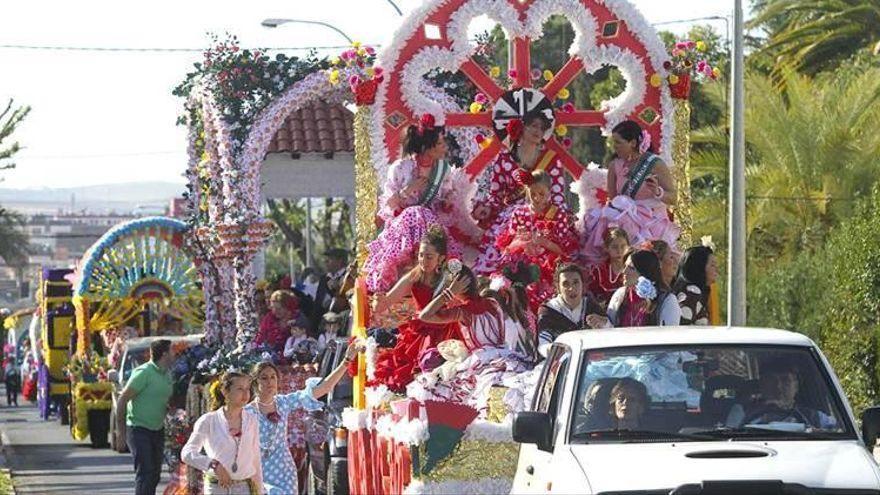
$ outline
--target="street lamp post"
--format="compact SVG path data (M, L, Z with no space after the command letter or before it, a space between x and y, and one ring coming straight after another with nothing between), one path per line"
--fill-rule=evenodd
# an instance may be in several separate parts
M346 39L349 44L354 43L353 39L351 38L344 32L338 28L328 23L320 21L293 19L288 19L270 18L262 21L261 25L267 28L275 28L283 24L294 23L316 25L326 27L333 30Z
M744 17L741 0L734 0L734 32L733 55L731 59L732 73L732 95L731 104L732 124L730 132L729 206L728 305L728 324L732 326L741 326L746 324L746 226L745 203L745 143L744 120L745 107L744 101Z

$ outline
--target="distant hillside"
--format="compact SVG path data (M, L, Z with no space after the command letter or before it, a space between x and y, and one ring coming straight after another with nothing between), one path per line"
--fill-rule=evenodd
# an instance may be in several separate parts
M19 189L0 188L0 203L5 207L27 213L55 212L60 209L67 211L72 209L78 211L85 209L95 213L116 212L127 212L139 207L166 207L172 198L180 196L185 190L185 185L166 182L132 182L125 183L51 189L47 188Z

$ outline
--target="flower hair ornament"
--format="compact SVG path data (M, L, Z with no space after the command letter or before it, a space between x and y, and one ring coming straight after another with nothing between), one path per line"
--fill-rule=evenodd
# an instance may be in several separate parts
M420 117L418 125L418 133L421 137L426 131L433 131L435 127L436 123L435 117L429 113L425 113Z
M453 277L457 275L461 272L463 265L460 259L454 258L450 258L446 263L446 269Z
M534 178L532 174L528 171L518 168L513 173L515 182L523 187L528 187L534 183Z
M708 248L712 251L715 252L716 250L716 246L713 240L711 235L709 236L705 236L701 237L701 245L704 247Z
M491 277L489 284L489 289L495 292L500 292L506 290L510 288L512 284L510 279L505 276L496 274Z
M649 150L651 145L651 141L652 141L650 133L646 130L642 130L641 134L641 138L639 147L639 151L642 155Z
M637 281L635 288L636 294L641 298L647 300L654 300L657 296L657 291L656 287L654 283L648 279L640 276Z
M515 118L508 121L506 125L506 129L511 143L518 142L522 135L524 129L524 125L522 119Z

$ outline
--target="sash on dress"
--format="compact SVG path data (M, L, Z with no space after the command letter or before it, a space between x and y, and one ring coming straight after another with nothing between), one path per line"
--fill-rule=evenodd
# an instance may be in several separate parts
M436 195L438 194L444 180L450 169L449 163L441 160L433 167L431 173L428 184L421 196L418 202L418 205L425 206L435 199Z
M628 179L621 190L621 194L634 198L645 181L650 174L660 157L652 153L645 153L640 158L635 167L628 175Z

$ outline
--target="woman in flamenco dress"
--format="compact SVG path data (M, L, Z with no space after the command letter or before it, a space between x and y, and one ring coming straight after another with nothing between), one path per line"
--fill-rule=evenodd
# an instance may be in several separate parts
M676 203L677 195L675 183L668 166L651 149L651 137L635 121L627 120L617 125L612 132L615 156L607 166L608 170L607 183L608 205L587 211L584 220L586 240L583 246L583 253L588 265L600 264L606 256L603 237L610 227L619 227L626 231L630 245L636 246L648 241L663 240L675 251L680 229L669 217L668 208Z
M371 292L386 292L400 278L399 269L411 266L421 240L432 227L440 227L453 236L450 242L450 251L457 254L461 251L460 242L470 242L468 237L461 228L471 222L463 208L465 191L460 185L462 172L451 167L444 159L447 153L447 145L443 128L436 125L433 115L425 114L417 125L409 125L403 140L403 157L390 166L379 200L380 209L379 215L384 224L381 234L368 245L369 254L364 266L367 289Z
M375 371L375 382L385 384L392 391L400 392L413 380L420 355L427 349L435 348L441 341L461 338L458 323L425 323L415 315L413 319L399 327L397 342L393 348L378 355ZM419 312L426 307L438 294L444 282L444 269L447 253L447 238L438 226L425 233L419 245L417 265L400 279L387 295L377 294L373 314L379 314L400 301L409 294L413 299Z

